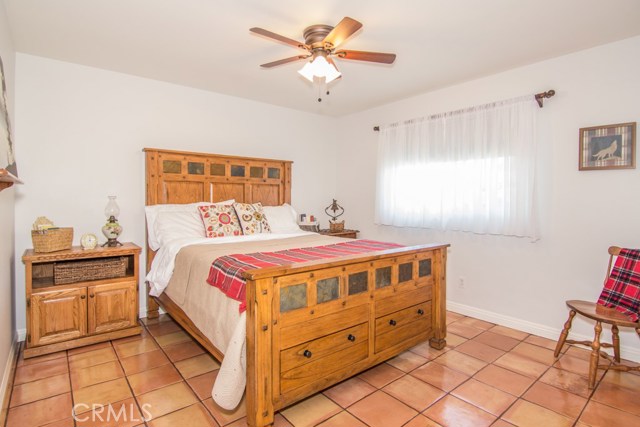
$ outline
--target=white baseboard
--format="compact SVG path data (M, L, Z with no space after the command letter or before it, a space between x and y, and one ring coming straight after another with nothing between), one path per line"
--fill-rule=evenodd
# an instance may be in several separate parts
M10 349L4 369L2 378L2 382L0 385L0 405L4 405L5 400L8 396L5 394L10 391L8 390L8 386L12 380L12 376L14 375L13 366L16 361L17 352L19 348L17 337L15 337L11 345ZM3 412L6 408L2 407Z
M447 310L511 328L553 340L557 340L561 332L562 328L555 328L504 315L451 301L447 301ZM640 350L626 346L621 345L621 355L624 359L635 362L640 362ZM570 339L592 341L594 337L571 332Z

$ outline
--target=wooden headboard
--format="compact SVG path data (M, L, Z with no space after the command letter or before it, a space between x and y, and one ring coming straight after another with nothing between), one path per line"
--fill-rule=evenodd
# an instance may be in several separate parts
M275 206L291 202L291 161L243 157L145 148L146 164L146 205L167 204L179 204L199 202L217 202L232 199L242 203L261 203L266 206ZM147 270L148 272L156 252L149 248L147 243Z
M260 202L264 205L273 206L291 202L291 161L231 156L145 148L146 160L146 205L202 202L216 202L231 199L244 203L255 203Z

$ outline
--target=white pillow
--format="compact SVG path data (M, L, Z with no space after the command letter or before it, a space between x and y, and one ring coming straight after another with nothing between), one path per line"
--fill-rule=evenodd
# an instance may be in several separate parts
M280 206L263 206L263 211L271 229L271 233L290 233L299 232L300 228L297 223L297 214L293 208L288 204L286 203Z
M197 208L204 205L210 205L213 203L207 202L199 202L188 204L162 204L145 206L145 212L147 220L148 246L153 250L157 250L164 244L178 237L205 237L205 231L203 223ZM231 204L236 201L233 199L214 204Z

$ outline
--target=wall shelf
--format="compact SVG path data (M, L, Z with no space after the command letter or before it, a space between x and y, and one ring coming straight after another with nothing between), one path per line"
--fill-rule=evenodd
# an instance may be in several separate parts
M1 191L12 186L14 183L21 184L23 183L20 179L5 169L0 169L0 191Z

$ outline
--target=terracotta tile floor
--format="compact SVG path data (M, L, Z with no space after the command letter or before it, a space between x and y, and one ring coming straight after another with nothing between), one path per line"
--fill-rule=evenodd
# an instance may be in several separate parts
M600 375L595 391L588 391L586 373L589 351L570 346L557 361L553 358L554 341L476 319L449 312L447 347L439 351L422 344L380 365L281 411L276 417L275 427L313 427L484 427L545 427L566 426L589 427L640 426L640 406L637 402L640 374L610 371ZM141 319L146 328L142 335L25 360L19 355L7 422L8 427L119 426L246 427L246 413L243 402L235 411L226 411L217 406L209 396L220 364L212 358L166 315L154 320ZM76 421L71 415L75 407Z

